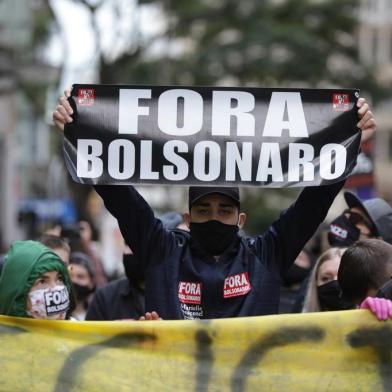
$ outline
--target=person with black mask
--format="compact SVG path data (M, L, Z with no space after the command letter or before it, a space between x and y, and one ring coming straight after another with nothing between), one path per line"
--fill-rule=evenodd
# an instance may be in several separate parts
M311 271L313 263L311 255L307 250L303 249L298 256L291 267L286 271L284 272L280 296L279 313L296 313L301 312L304 298L304 294L306 287L307 279Z
M143 265L138 260L132 252L129 247L125 246L123 257L123 264L125 273L125 277L116 280L97 290L89 306L85 320L130 320L159 319L159 316L148 316L145 311L145 282ZM169 230L173 230L183 226L183 219L182 215L174 211L168 211L159 217L164 227Z
M72 293L71 302L75 302L71 316L77 320L85 320L87 310L92 293L94 293L96 286L94 278L95 278L94 270L92 264L92 262L88 255L81 252L74 252L70 254L69 271L72 284Z
M303 308L302 312L306 313L311 312L345 310L354 308L354 304L342 298L342 293L337 280L339 266L341 258L345 251L345 248L330 248L319 257L314 266L309 280Z
M129 251L123 254L123 263L126 277L121 278L112 282L98 289L97 290L89 306L86 316L86 320L121 320L130 319L137 320L145 315L145 301L144 278L143 271L138 260L133 253Z
M348 248L332 248L325 252L317 261L311 277L303 312L332 311L355 309L368 309L380 320L392 319L392 245L377 239L369 239L363 241L359 241Z
M144 319L148 319L145 309L145 282L143 266L138 260L129 248L125 246L123 257L123 264L125 273L125 277L119 279L110 283L96 291L87 311L86 320L121 320L130 319L135 320ZM182 215L174 211L169 211L160 216L160 220L166 229L173 230L182 227L183 223L183 219ZM150 319L155 319L151 315Z
M189 212L183 215L190 232L178 230L166 231L159 220L154 217L148 205L132 187L97 186L96 190L102 196L109 211L116 216L125 238L134 249L136 257L141 261L146 273L146 311L155 311L164 319L182 319L213 318L273 314L278 313L281 273L289 268L303 247L323 220L333 199L343 184L339 183L324 187L312 187L304 190L295 204L285 211L263 236L240 237L238 231L245 224L246 214L240 211L239 189L231 187L189 187Z
M328 233L328 240L331 246L339 246L348 247L356 241L371 238L380 238L387 242L392 244L392 207L384 200L380 198L373 198L362 202L357 196L350 192L344 192L344 198L349 208L331 222Z
M301 250L325 218L330 206L343 185L343 181L338 183L305 188L294 203L274 222L263 235L247 237L239 235L238 231L245 224L246 216L240 209L239 189L235 187L220 187L190 186L189 191L189 212L183 215L190 232L175 230L166 230L159 219L155 217L151 208L133 186L94 186L110 213L117 219L124 239L142 265L146 281L146 312L156 311L162 319L206 319L274 314L278 312L281 276L292 264ZM70 95L68 91L53 114L54 121L59 130L64 130L64 124L72 121L72 109L67 99ZM358 102L359 129L372 132L375 128L375 120L365 100L361 98Z

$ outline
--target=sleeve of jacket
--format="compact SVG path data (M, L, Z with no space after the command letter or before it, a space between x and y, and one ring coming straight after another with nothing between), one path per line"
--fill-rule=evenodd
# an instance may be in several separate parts
M146 266L153 255L163 255L168 250L169 246L175 243L174 237L169 231L165 230L160 220L155 217L151 208L133 186L94 186L95 190L102 198L107 209L117 220L123 237L125 241L137 258Z
M266 264L269 269L282 271L290 266L308 241L314 234L319 226L325 219L329 209L335 198L343 186L345 181L341 181L330 185L311 187L304 188L296 200L287 210L283 211L279 218L272 224L264 235L259 237L257 242L258 252L261 258Z

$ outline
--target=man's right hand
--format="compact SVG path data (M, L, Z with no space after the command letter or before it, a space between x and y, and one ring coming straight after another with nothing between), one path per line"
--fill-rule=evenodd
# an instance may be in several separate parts
M73 120L71 116L73 114L73 110L69 102L68 103L68 99L70 96L70 90L64 90L64 96L59 97L59 103L53 113L53 121L56 126L59 130L63 132L64 131L64 127L66 123L71 123Z

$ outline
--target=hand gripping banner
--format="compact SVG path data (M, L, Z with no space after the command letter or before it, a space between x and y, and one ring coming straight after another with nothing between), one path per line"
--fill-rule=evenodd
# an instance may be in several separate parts
M154 321L84 322L36 320L0 316L0 391L24 392L29 391L51 392L166 391L301 391L390 391L392 383L392 321L380 322L368 311L362 310L347 311L196 321Z
M73 85L70 102L74 110L74 122L65 126L64 152L68 169L75 181L87 184L163 184L282 187L320 185L336 182L348 176L356 161L361 135L356 125L358 121L356 104L359 94L359 90L282 89L156 86Z

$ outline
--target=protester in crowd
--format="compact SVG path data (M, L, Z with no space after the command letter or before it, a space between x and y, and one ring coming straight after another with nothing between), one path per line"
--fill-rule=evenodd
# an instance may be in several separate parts
M240 237L237 231L245 225L246 215L240 209L239 189L231 187L189 187L189 212L183 216L191 232L166 230L159 219L155 218L152 209L133 187L119 186L95 186L96 191L103 199L106 207L117 219L124 238L142 264L146 279L146 312L156 311L163 319L178 319L215 318L271 314L278 313L281 274L290 267L299 253L325 217L332 202L345 182L330 185L305 188L293 205L281 214L263 236ZM66 92L66 96L60 98L60 104L52 115L57 128L63 130L66 123L72 122L72 108L67 99L71 93ZM358 102L359 129L372 131L375 127L375 120L365 100L361 98Z
M108 280L107 276L103 267L102 261L99 254L99 251L96 244L93 240L93 231L91 225L88 221L83 220L79 221L79 225L82 247L82 251L88 255L92 262L95 273L95 283L98 288L106 284Z
M60 257L66 265L68 265L71 251L69 244L62 238L55 235L45 234L44 233L39 240L41 243L50 249Z
M344 298L351 301L362 308L367 308L371 310L376 314L378 318L384 320L388 318L392 318L392 303L388 300L391 300L392 258L392 245L384 241L377 239L366 239L368 240L359 241L348 248L342 257L338 275L338 279L342 292Z
M150 314L145 314L145 280L140 263L129 247L125 246L123 257L124 272L126 276L110 283L96 291L87 311L86 320L111 320L132 319L136 320L143 319L157 319L160 317ZM177 212L171 211L159 216L164 227L169 230L174 230L180 228L183 223L182 215Z
M320 256L316 262L313 269L308 282L303 309L302 312L312 312L342 310L351 309L355 306L351 303L342 299L341 291L337 279L340 262L341 258L345 251L345 248L335 248L337 247L329 249Z
M293 265L283 274L282 286L280 292L280 296L279 313L293 313L301 311L302 306L297 309L297 303L302 296L302 303L303 301L303 292L305 288L305 284L312 268L313 262L310 252L305 249L303 249L295 260Z
M65 319L70 306L69 294L71 285L67 269L63 261L52 251L39 242L31 241L16 241L12 245L5 258L5 264L0 279L0 314L12 316L38 318L42 319L61 320Z
M362 202L357 196L350 192L344 192L345 201L349 207L330 224L328 235L328 239L331 246L341 246L348 247L356 241L368 238L380 238L387 242L392 244L392 207L384 200L380 198L373 198Z
M138 264L139 263L135 256L129 251L123 255L124 268L126 277L113 281L97 290L88 308L86 316L86 320L111 320L132 319L136 320L145 315L145 300L144 277L140 272L142 270Z
M95 280L95 275L91 260L87 255L81 252L73 252L70 256L69 272L72 284L72 288L76 298L75 310L72 312L72 316L77 320L85 320L86 314L92 295L94 292L96 287Z
M108 280L101 261L97 247L93 240L93 232L90 223L84 220L82 220L75 224L63 226L61 236L67 238L71 248L71 252L78 252L85 253L90 259L94 270L96 287L100 287L106 284Z

